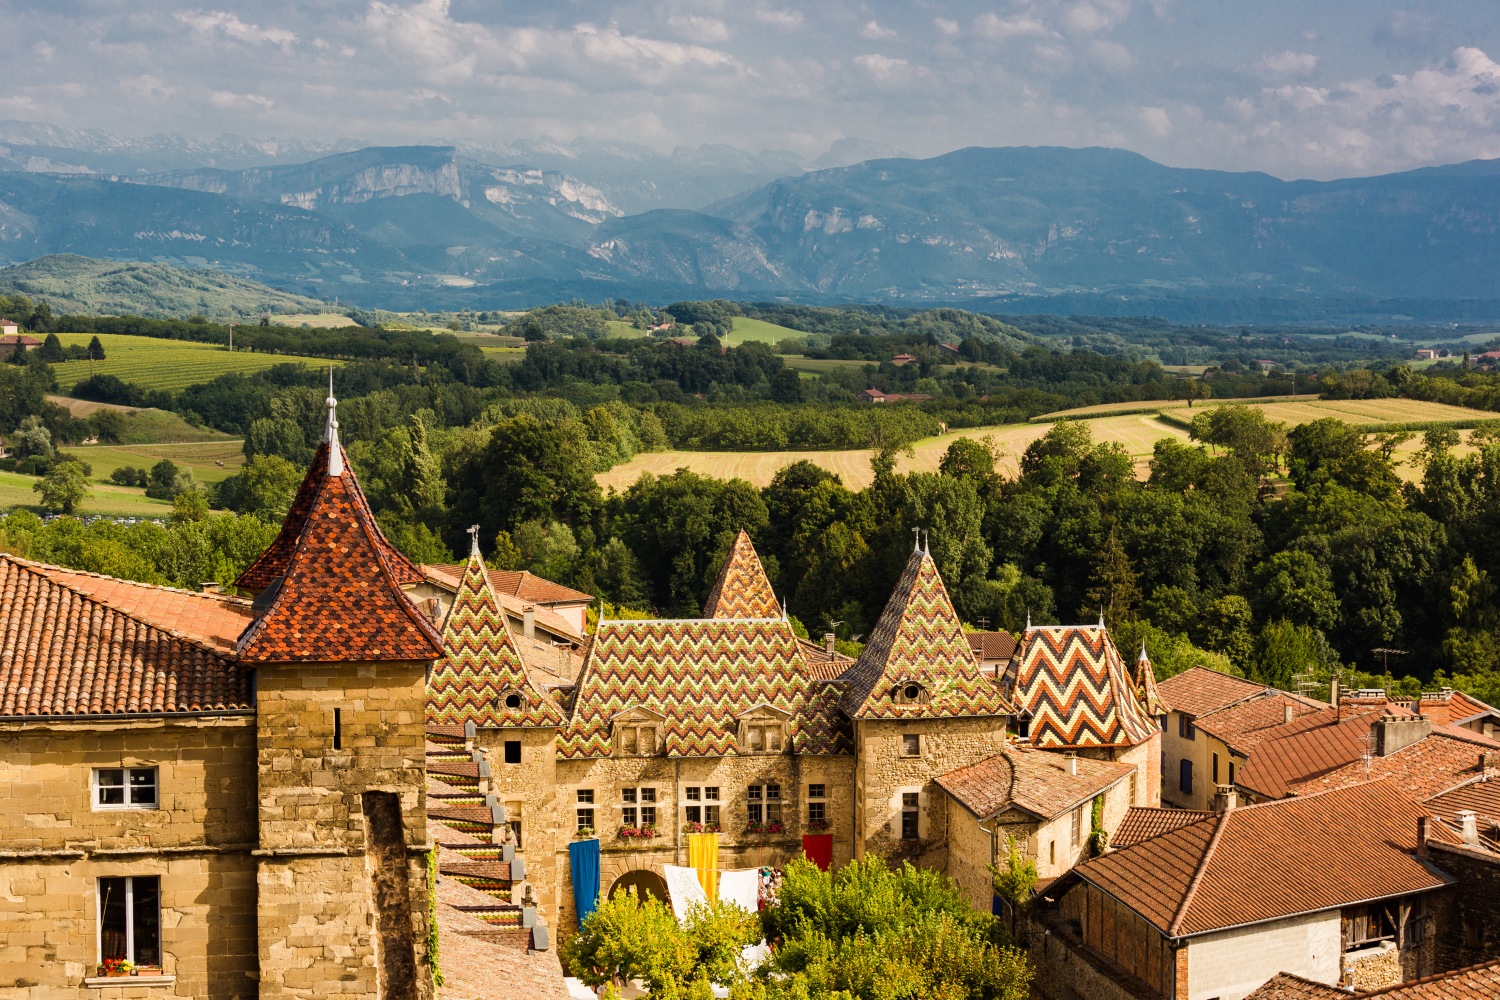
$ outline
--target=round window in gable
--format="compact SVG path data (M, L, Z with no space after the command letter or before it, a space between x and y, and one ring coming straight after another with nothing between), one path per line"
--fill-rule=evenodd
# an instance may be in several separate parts
M520 695L516 693L511 693L504 696L503 702L506 709L520 709L522 706L522 699Z
M909 684L904 687L903 692L904 697L909 700L914 701L918 698L921 692L920 686L916 684Z

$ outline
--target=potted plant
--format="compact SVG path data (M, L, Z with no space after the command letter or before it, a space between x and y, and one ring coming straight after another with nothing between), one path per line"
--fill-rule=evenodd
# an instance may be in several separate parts
M807 825L808 831L819 832L827 831L830 827L830 822L826 819L822 819L810 820Z
M124 958L115 957L105 959L102 965L103 976L112 978L130 976L136 974L136 965L131 961Z
M595 838L595 832L593 828L585 826L577 829L574 836L575 840L585 840Z
M744 832L748 835L761 835L765 830L764 824L757 821L749 821Z
M687 834L696 834L706 832L704 824L696 821L689 821L684 823L683 828L683 832Z
M768 835L781 835L785 830L785 826L779 819L765 824L763 832Z

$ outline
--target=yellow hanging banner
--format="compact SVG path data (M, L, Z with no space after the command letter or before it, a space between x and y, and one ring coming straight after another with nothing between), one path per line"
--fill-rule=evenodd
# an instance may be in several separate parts
M719 839L719 833L695 833L688 835L688 848L689 866L696 870L699 881L709 899L717 899L718 881L717 859Z

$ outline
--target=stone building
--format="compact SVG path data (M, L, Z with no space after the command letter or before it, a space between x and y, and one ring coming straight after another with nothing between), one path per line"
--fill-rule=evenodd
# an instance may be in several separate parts
M442 654L441 636L403 591L422 575L383 538L340 447L330 398L328 429L279 536L237 582L254 600L150 586L0 556L0 782L7 808L0 812L0 995L30 997L125 996L426 998L433 994L428 962L424 709L427 670ZM142 974L120 980L103 975L106 960L131 959Z

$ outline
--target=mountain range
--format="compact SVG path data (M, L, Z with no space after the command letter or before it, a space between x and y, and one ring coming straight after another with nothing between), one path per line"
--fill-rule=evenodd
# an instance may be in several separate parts
M1500 318L1500 161L1481 161L1380 176L1322 182L1281 180L1269 175L1167 167L1121 149L969 148L930 159L887 157L847 165L787 172L698 207L642 207L639 178L574 156L575 172L537 161L502 164L458 147L362 147L310 159L236 167L195 166L107 175L0 168L0 262L60 253L213 267L299 293L381 307L514 307L571 297L649 300L714 297L964 305L997 311L1139 313L1239 322L1326 317ZM767 167L761 160L725 173L732 156L704 153L691 186L699 195Z

